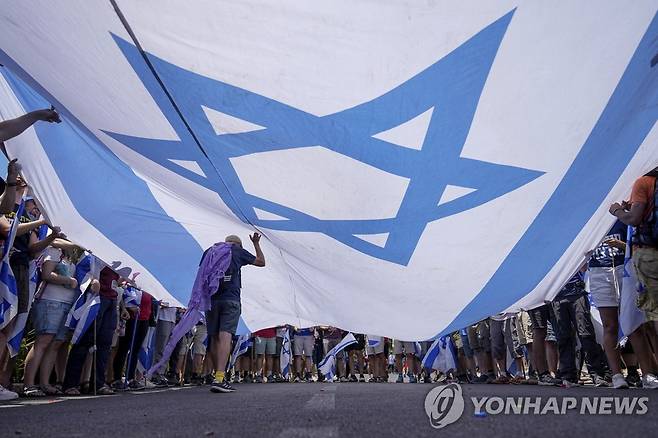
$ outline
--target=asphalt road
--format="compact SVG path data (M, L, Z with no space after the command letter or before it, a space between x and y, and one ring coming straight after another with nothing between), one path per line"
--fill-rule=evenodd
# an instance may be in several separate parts
M465 400L463 415L455 422L439 430L432 427L424 407L426 395L436 384L304 383L298 384L245 384L235 385L238 390L230 394L213 394L205 387L170 388L100 397L25 399L0 404L0 436L42 437L130 437L137 436L160 437L203 436L318 437L422 437L453 436L473 438L477 436L551 436L617 436L621 437L654 436L658 423L658 391L632 389L624 391L592 387L570 388L499 385L463 385L462 389ZM475 415L471 397L542 397L541 409L550 397L557 397L559 406L564 397L574 397L579 407L585 397L647 397L645 415L581 415L577 407L563 415L552 412L542 415Z

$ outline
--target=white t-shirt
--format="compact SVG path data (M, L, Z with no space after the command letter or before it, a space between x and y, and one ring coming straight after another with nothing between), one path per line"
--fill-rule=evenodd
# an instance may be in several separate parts
M158 319L161 320L170 322L175 323L176 321L176 316L177 308L173 307L164 307L166 308L161 308L158 313Z
M77 290L60 285L46 282L41 298L49 300L67 303L73 303L78 294ZM62 251L56 248L49 247L45 250L44 259L44 263L49 262L53 262L57 264L53 271L56 274L74 278L75 270L75 265L66 259L62 260Z

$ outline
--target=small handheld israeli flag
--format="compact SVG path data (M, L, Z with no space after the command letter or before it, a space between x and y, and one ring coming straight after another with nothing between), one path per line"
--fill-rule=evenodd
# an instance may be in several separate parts
M86 293L80 295L69 312L69 313L65 322L65 326L73 330L71 344L77 344L80 338L92 324L98 313L100 306L100 296L90 293Z
M31 260L29 268L29 276L30 280L29 285L29 291L28 306L26 311L17 315L16 317L16 321L7 341L7 347L11 357L15 357L19 353L22 340L24 336L25 327L37 287L38 283L38 276L37 261Z
M455 347L450 336L444 336L434 341L428 350L422 361L422 367L428 369L432 369L443 372L447 372L450 370L457 368L457 356Z
M292 357L291 353L291 349L290 330L286 328L283 338L282 342L282 346L280 356L280 369L282 376L286 379L290 378L291 363Z
M138 289L131 286L126 286L128 287L123 288L123 299L124 303L127 308L139 308L141 301L141 291Z
M352 333L348 333L338 344L327 353L323 360L319 363L318 368L318 372L322 373L328 381L332 381L335 374L336 366L336 355L348 346L358 342Z
M16 316L18 312L18 293L16 280L9 262L9 254L14 242L19 222L24 210L24 198L18 208L4 244L3 253L0 269L0 330L7 326Z
M250 334L245 334L239 336L236 342L230 358L230 360L227 369L233 368L238 357L243 354L247 351L250 345Z
M75 277L78 283L78 288L82 294L86 292L93 279L98 279L100 275L101 265L93 254L87 254L76 264Z
M637 300L642 287L636 276L635 268L631 257L633 228L629 226L627 232L627 241L622 283L620 294L619 325L622 338L631 334L646 321L645 313L637 307Z
M155 342L155 335L156 327L149 327L138 354L137 370L141 372L144 375L152 365L154 352Z

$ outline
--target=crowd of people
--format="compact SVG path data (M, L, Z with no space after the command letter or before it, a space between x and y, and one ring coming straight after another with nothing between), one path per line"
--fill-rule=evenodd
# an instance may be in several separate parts
M255 255L243 248L241 238L231 235L203 253L188 311L158 300L138 286L137 274L115 263L103 263L87 249L68 240L61 230L44 219L40 204L20 174L20 165L13 159L8 164L6 181L2 181L0 207L0 235L15 284L16 303L2 302L0 340L0 400L10 400L19 396L36 397L90 393L103 395L183 384L209 385L213 392L233 392L237 383L291 383L315 381L425 383L450 381L485 384L535 384L573 387L586 383L603 387L626 388L631 386L658 389L658 227L656 223L656 179L658 168L636 180L629 202L612 204L610 211L618 220L585 262L550 302L528 311L497 314L437 340L398 340L370 334L351 333L336 327L294 327L286 325L266 328L250 334L237 333L240 318L241 270L244 266L266 266L258 232L250 236ZM626 246L632 247L634 268L642 287L635 304L644 318L631 331L620 336L620 293L625 272ZM59 122L57 111L45 109L0 123L0 142L13 138L38 121ZM94 301L98 303L92 323L81 330L70 322L76 317L77 304ZM336 365L330 374L323 371L322 362L333 353ZM602 334L598 339L592 305L599 311ZM337 349L348 335L355 339L343 349ZM635 230L631 241L627 241L628 225ZM433 360L443 354L444 361Z

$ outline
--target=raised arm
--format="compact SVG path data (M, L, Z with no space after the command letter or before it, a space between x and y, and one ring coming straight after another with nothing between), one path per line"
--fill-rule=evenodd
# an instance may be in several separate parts
M38 121L61 122L58 113L53 109L43 109L30 112L14 119L11 119L0 122L0 142L8 140L20 134L32 125Z
M16 159L14 159L8 162L7 171L7 179L5 189L1 196L0 203L0 214L8 214L12 212L15 204L16 192L17 178L19 170L19 166Z
M253 263L254 266L261 267L265 267L265 260L264 255L260 246L260 239L261 235L256 232L249 237L253 244L256 254L256 258Z

